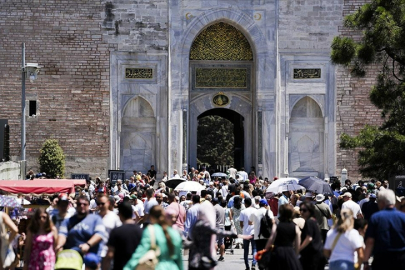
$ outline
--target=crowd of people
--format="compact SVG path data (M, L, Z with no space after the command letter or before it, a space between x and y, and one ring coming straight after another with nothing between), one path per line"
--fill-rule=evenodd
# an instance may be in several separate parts
M15 250L24 249L23 255L10 268L20 265L19 260L23 261L23 269L75 269L72 262L68 264L61 257L68 251L79 255L77 265L85 264L86 269L134 269L139 265L155 260L157 264L155 269L183 269L183 254L188 250L188 269L213 269L226 260L225 250L233 254L234 249L243 249L244 269L324 269L327 263L330 269L369 269L369 261L375 269L405 269L405 199L397 197L386 182L359 182L353 185L348 179L342 187L339 181L331 184L333 194L317 194L307 190L288 190L278 193L265 193L273 181L279 181L276 177L272 180L258 178L253 171L248 174L243 171L230 170L227 177L213 177L204 168L200 173L193 169L180 177L174 169L172 177L183 178L187 181L196 181L206 188L199 192L178 192L165 186L167 176L156 182L156 171L152 168L146 175L135 171L129 180L113 182L97 178L75 194L56 194L48 199L52 203L46 208L39 208L33 212L25 232L18 231L18 218L1 213L2 221L10 231L10 239Z

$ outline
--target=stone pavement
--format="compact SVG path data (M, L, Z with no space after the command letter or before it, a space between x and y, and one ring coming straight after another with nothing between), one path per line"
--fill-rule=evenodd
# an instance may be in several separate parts
M225 257L225 261L221 262L218 262L218 264L216 268L218 270L244 270L246 269L244 264L243 255L243 249L235 249L233 255L228 252L227 251L224 257ZM188 257L189 256L185 255L183 257L184 269L187 270L188 268ZM251 255L249 257L250 265L251 267L251 260L252 256ZM325 270L329 269L328 264L325 268ZM258 270L258 267L255 268Z

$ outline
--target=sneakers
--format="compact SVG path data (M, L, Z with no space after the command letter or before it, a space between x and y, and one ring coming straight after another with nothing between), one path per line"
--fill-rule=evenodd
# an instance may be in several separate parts
M222 262L223 260L224 262L224 257L222 256L221 255L218 259L218 261Z

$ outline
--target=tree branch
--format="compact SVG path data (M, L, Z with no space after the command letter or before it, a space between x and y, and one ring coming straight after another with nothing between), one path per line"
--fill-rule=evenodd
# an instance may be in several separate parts
M397 80L401 82L405 82L405 80L399 78L395 73L395 62L397 61L393 60L392 65L392 74Z

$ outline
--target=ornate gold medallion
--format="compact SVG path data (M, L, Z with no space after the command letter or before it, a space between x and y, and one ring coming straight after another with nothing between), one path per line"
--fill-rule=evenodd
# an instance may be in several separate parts
M224 106L228 105L230 101L228 97L229 96L227 96L222 92L220 92L214 96L213 99L213 103L217 106Z

